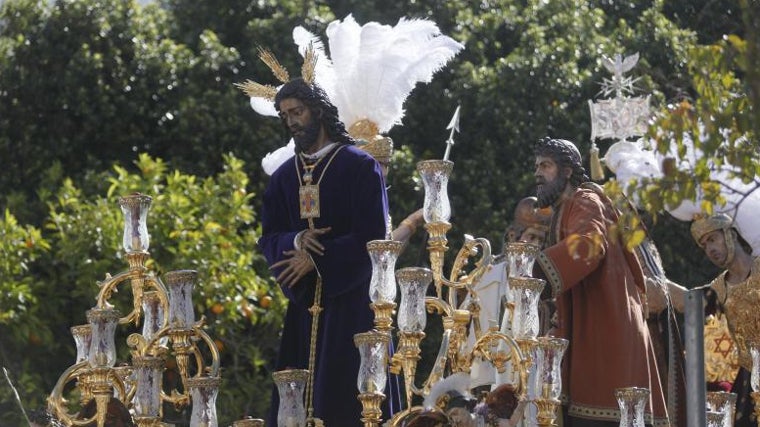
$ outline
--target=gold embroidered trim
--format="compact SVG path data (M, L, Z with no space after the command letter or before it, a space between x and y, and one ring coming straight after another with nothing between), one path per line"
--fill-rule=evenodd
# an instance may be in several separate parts
M558 270L551 259L546 255L542 252L540 252L537 257L537 260L542 268L547 277L547 279L552 288L552 297L555 298L558 296L562 289L562 282L561 277Z
M575 417L598 420L609 421L619 421L621 416L620 409L596 407L576 404L571 403L568 408L568 415ZM651 424L655 427L670 427L671 424L667 417L663 418L658 417L653 419L651 412L647 412L644 416L646 424Z

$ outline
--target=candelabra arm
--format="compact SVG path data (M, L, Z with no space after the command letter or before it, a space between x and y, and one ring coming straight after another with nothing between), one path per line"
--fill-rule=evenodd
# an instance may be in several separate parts
M190 396L188 392L180 393L175 389L169 394L165 393L163 390L160 392L162 401L168 402L174 405L175 409L180 409L190 404Z
M425 411L425 408L421 406L413 406L396 413L387 424L392 427L402 427L406 425L409 420L408 417L414 414L420 413Z
M469 372L470 366L470 355L466 348L467 336L467 327L470 321L471 316L468 310L459 309L454 311L451 319L444 319L444 328L452 329L451 340L449 347L449 357L452 373L462 372Z
M430 296L425 296L425 305L427 309L428 313L435 313L440 314L447 317L453 317L453 310L451 306L445 301L439 298Z
M556 411L562 402L556 399L541 397L539 397L534 400L537 410L537 427L556 427Z
M445 370L448 359L450 338L452 333L451 329L443 331L441 342L437 356L432 369L422 388L423 395L427 395L434 384L444 377Z
M207 345L211 354L212 360L209 375L213 377L218 377L220 368L220 355L215 343L208 334L202 327L204 320L203 319L194 325L193 329L196 333ZM196 354L199 359L197 366L206 366L200 357L200 352L196 350ZM199 374L202 373L202 369L199 369Z
M89 370L89 362L85 360L67 368L59 378L47 400L48 411L66 425L73 425L75 421L75 416L68 413L65 406L65 400L63 397L63 390L66 384L73 379ZM95 421L95 417L87 421L90 422Z
M96 299L98 308L107 308L108 306L107 300L111 297L117 285L125 281L140 277L144 274L144 270L140 269L131 269L119 273L114 276L107 274L105 280L101 282L98 282L100 289Z
M477 255L477 241L470 235L465 233L463 244L456 256L449 277L449 282L457 283L460 276L464 273L463 270L469 258Z
M512 360L514 367L518 370L519 378L519 383L516 389L517 394L522 398L526 395L527 391L528 372L531 361L518 342L508 335L500 332L493 331L489 331L476 341L473 347L473 357L479 355L484 359L492 363L499 372L503 372L507 361ZM498 341L502 341L510 347L511 351L503 354L499 351L492 353L491 348L496 346Z
M450 290L471 288L472 284L477 282L487 270L492 260L490 244L487 239L481 238L476 239L469 235L465 235L465 242L457 255L447 280L443 273L443 267L444 255L447 249L447 242L443 225L450 227L449 223L430 223L425 225L431 235L428 241L428 246L431 268L437 297L442 299L442 286L447 286ZM477 256L479 252L483 254L475 263L475 268L467 274L464 269L470 258ZM456 292L450 291L448 295L448 302L453 308L458 306Z
M471 313L472 325L474 336L476 340L480 338L483 334L482 326L480 322L480 318L479 314L481 309L479 299L476 292L470 288L468 288L471 298L469 304L464 308Z

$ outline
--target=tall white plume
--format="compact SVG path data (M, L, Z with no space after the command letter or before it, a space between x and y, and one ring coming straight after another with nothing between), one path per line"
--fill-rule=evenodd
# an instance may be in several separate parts
M315 80L331 99L333 95L336 82L335 79L335 74L332 68L332 62L325 52L324 45L321 39L301 26L296 26L292 32L293 39L298 48L299 53L304 57L307 50L311 44L317 59L315 71Z
M400 122L404 115L403 103L417 84L431 82L434 73L443 68L463 47L460 43L442 34L435 23L429 20L401 18L395 26L383 25L372 21L360 27L350 14L342 21L333 21L327 28L328 41L335 77L341 81L335 88L335 95L332 99L339 111L341 120L348 126L362 119L368 119L377 125L380 133L384 133Z

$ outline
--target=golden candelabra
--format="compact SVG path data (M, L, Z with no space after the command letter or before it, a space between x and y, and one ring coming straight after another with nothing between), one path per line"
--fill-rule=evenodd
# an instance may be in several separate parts
M544 281L527 277L511 277L511 295L500 294L497 303L504 313L499 324L482 325L480 318L481 307L476 286L486 272L494 268L504 268L513 276L530 276L538 247L521 244L512 245L509 252L510 266L493 265L489 240L466 235L447 275L444 270L444 260L448 247L447 233L453 226L449 223L450 209L446 187L454 163L447 160L431 160L418 163L418 169L425 187L424 217L428 234L427 248L431 268L411 267L394 270L396 261L403 247L402 243L389 240L370 241L367 246L373 268L370 290L371 306L375 314L375 333L389 337L393 330L393 313L397 306L398 344L387 368L393 373L402 374L404 379L406 408L393 416L389 425L400 426L414 416L427 410L443 412L442 408L426 408L412 404L415 396L426 397L436 383L453 374L470 372L474 363L489 363L499 372L515 378L515 388L519 398L532 400L538 408L540 426L553 426L559 401L559 361L567 344L567 340L535 338L538 332L537 303ZM430 374L419 388L414 381L421 355L420 342L425 339L426 314L441 315L443 327L440 346ZM382 389L370 390L360 390L359 398L364 408L362 421L365 426L378 426L381 422L379 408L384 396ZM529 397L528 375L538 368L542 379L549 381L542 386L552 393ZM379 366L378 361L364 361L370 355L389 354L386 346L384 352L362 352L362 364L369 363ZM434 295L426 295L431 282L434 286ZM533 354L546 364L537 367ZM396 305L397 287L400 291L400 304ZM384 346L387 341L378 339L376 345Z
M149 240L147 229L147 214L153 199L145 195L134 194L120 198L119 203L124 216L123 247L128 268L115 276L107 274L105 280L100 282L96 305L86 313L88 324L71 327L77 349L77 360L59 378L48 399L48 410L67 426L97 425L103 427L115 399L132 413L136 426L162 426L163 403L171 403L178 409L191 407L190 426L218 426L215 403L220 381L219 352L214 342L204 329L204 318L196 321L192 301L192 291L198 274L190 269L165 273L163 281L147 268ZM141 331L130 333L125 341L131 352L131 362L118 362L115 336L118 326L125 328L142 327ZM109 301L113 294L128 284L132 297L131 312L124 317ZM162 382L170 360L176 365L181 381L172 391L163 390ZM70 413L68 394L77 397L81 407L95 403L94 416Z

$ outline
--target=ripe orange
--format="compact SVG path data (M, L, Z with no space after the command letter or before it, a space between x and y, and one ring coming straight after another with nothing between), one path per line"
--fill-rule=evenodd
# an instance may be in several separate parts
M268 295L264 295L259 301L259 305L263 308L266 309L270 307L272 302L272 297Z

